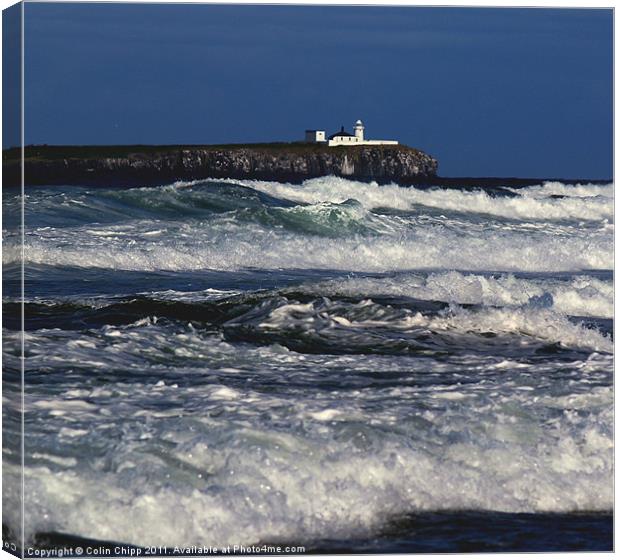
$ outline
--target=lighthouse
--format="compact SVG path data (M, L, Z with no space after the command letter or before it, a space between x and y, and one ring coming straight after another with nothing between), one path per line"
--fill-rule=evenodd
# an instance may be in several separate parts
M326 139L324 130L305 130L305 142L312 143L327 143L328 147L339 146L358 146L362 145L366 146L379 145L398 145L399 142L395 140L379 140L365 139L364 134L365 126L359 118L355 123L353 133L346 132L343 125L341 130L331 135Z
M361 120L359 119L358 119L355 124L354 129L354 134L357 139L358 142L363 142L364 140L364 126Z

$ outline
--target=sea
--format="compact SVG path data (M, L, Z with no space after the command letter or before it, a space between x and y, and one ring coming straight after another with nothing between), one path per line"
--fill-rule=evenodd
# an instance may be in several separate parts
M20 233L21 194L4 188L3 451L3 529L5 544L21 539L22 474L26 553L57 546L134 546L171 554L175 547L278 546L309 552L336 553L612 550L613 542L613 183L544 181L528 187L466 188L418 187L355 181L331 176L307 180L299 185L267 181L214 179L139 188L57 186L25 188L23 252ZM25 332L21 335L20 276L23 255ZM24 452L21 456L22 396L24 409Z

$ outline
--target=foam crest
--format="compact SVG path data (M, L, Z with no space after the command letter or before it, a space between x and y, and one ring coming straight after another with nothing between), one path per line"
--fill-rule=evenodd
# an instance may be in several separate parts
M459 342L453 335L467 337L464 343L474 349L474 342L468 336L472 334L483 335L487 343L477 342L483 349L486 344L493 345L490 335L499 336L498 345L507 344L501 337L508 334L521 338L523 345L537 340L566 347L598 352L613 352L613 341L600 332L569 321L565 316L548 309L531 306L520 308L486 308L479 310L468 310L456 306L432 315L375 304L370 299L350 306L324 298L307 304L289 303L285 300L270 303L230 322L235 325L253 323L258 331L267 332L280 331L290 337L307 335L325 341L342 336L354 335L356 339L346 342L352 348L364 341L359 336L366 331L370 337L384 329L393 333L400 333L404 340L412 338L415 343L419 337L424 341L424 347L430 347L430 339L436 335L447 334L451 336L448 346L459 346ZM387 341L391 344L397 342L396 334L391 334ZM378 345L381 341L373 340L373 345ZM514 344L514 340L509 340L508 345Z
M43 231L27 236L25 246L26 262L41 264L90 267L143 271L160 270L236 270L248 267L259 268L308 268L376 272L396 270L442 268L467 270L528 271L571 271L593 269L611 269L613 265L613 240L611 235L595 233L568 237L535 233L483 229L466 233L433 224L396 232L391 235L371 236L351 235L336 242L329 238L295 234L284 230L228 221L155 224L148 221L113 227L67 228ZM9 263L18 261L19 252L7 251L2 262ZM79 248L75 243L76 238L80 239Z
M597 331L569 321L565 316L548 310L529 307L516 309L486 309L482 311L473 311L458 309L454 312L443 316L432 318L428 323L429 328L481 333L517 333L524 336L537 338L568 347L590 350L597 352L613 353L613 341L609 338Z
M552 196L583 197L601 197L609 199L613 199L614 195L614 187L613 183L605 184L591 184L593 183L583 184L579 183L575 184L567 184L555 181L548 181L541 185L529 187L522 189L511 189L513 192L530 197L545 198Z
M343 279L302 286L307 292L331 295L399 296L461 304L481 304L489 306L521 306L546 295L551 297L551 309L567 315L612 318L614 313L613 304L613 282L603 280L586 275L579 275L568 279L536 278L529 279L516 277L512 274L494 275L471 274L454 271L428 273L402 274L381 278L364 277Z
M597 448L591 450L567 437L542 445L538 455L519 458L519 452L509 448L485 449L470 443L448 446L442 461L425 452L393 444L384 446L381 455L365 456L352 445L338 446L332 444L322 451L316 443L295 439L287 443L286 451L261 451L251 447L227 452L215 450L216 460L206 460L207 444L187 445L184 456L192 455L194 468L185 467L193 481L179 488L167 483L144 487L144 477L136 473L138 465L148 472L144 457L119 466L119 476L69 471L54 474L47 466L26 470L26 502L38 504L27 521L29 534L54 529L86 536L148 546L203 545L206 538L211 546L237 545L241 534L245 543L304 541L321 538L342 538L360 536L378 529L383 520L399 514L417 511L475 509L525 512L544 511L610 510L613 505L609 481L611 465ZM518 428L502 423L494 428L505 437L519 438ZM612 443L595 428L589 435L590 441L608 446ZM246 434L265 441L283 439L279 433ZM533 460L543 461L539 468L530 468ZM54 522L45 522L44 515L53 514ZM571 483L571 494L566 493L567 483Z
M559 184L541 187L536 190L518 190L516 197L493 197L481 190L471 192L452 189L402 187L394 184L380 186L375 183L366 183L333 177L324 177L305 181L302 186L269 182L252 181L244 182L255 189L280 198L312 204L326 201L341 202L347 199L359 200L366 208L391 208L407 211L415 210L418 205L448 211L494 215L503 218L541 220L613 220L613 187L609 185L604 187L576 187ZM564 198L550 198L550 195L560 193ZM600 192L595 196L588 196L583 193Z

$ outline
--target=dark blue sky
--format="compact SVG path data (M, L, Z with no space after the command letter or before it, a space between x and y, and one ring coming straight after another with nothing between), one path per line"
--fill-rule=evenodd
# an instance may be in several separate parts
M441 175L571 177L612 177L612 10L255 6L27 3L25 9L26 74L25 78L26 142L55 144L214 143L298 140L306 128L324 128L333 133L343 124L350 129L357 118L364 119L370 138L393 138L426 151L439 158Z

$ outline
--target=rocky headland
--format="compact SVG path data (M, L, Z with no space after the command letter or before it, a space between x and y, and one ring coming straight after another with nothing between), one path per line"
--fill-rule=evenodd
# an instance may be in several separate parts
M329 147L318 144L295 143L187 146L26 146L24 164L24 185L142 186L163 184L179 180L195 180L213 178L255 179L294 182L301 182L309 178L331 175L366 181L410 183L423 183L437 176L438 161L422 151L402 145L390 146L365 146ZM21 184L20 148L3 151L3 186L16 186Z

